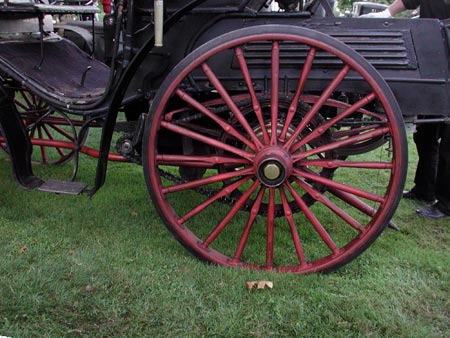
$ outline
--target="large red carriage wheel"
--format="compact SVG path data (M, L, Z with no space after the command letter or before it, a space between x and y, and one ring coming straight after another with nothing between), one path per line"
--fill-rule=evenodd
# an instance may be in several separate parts
M400 199L406 173L407 151L405 134L398 105L391 91L379 74L364 58L340 42L323 34L299 27L267 25L242 29L218 37L195 50L177 65L165 80L152 103L144 139L144 172L149 192L158 211L166 225L179 241L200 259L226 266L299 273L332 271L347 263L363 252L381 233L393 215ZM286 92L284 69L279 65L293 53L304 53L303 62L297 62L295 84ZM342 157L338 151L366 142L375 144L380 137L390 141L389 146L370 147L367 153ZM318 91L316 60L328 59L337 67L326 70L331 79ZM268 53L267 74L262 77L248 51L259 49ZM338 100L336 93L343 88L352 88L358 100L352 103ZM240 75L224 77L224 68L232 64ZM345 86L346 81L359 84L352 87Z

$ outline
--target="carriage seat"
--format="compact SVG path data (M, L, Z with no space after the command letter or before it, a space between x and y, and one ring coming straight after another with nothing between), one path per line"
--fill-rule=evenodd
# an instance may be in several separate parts
M35 40L17 41L0 41L0 73L6 74L31 91L37 93L64 107L72 105L81 105L92 103L104 94L110 73L110 67L91 57L68 39L59 38L45 39L43 44L44 56L40 67L36 67L41 57L41 43Z

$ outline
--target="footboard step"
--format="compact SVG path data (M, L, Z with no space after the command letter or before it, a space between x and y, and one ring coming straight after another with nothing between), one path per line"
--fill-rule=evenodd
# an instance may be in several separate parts
M55 180L49 180L38 187L37 190L45 192L57 193L58 194L77 195L81 194L87 186L87 184L82 182L63 181Z

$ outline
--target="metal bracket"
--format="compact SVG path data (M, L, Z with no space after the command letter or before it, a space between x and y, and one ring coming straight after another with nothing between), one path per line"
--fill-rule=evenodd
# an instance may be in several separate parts
M90 71L92 68L92 66L87 66L84 72L83 73L80 84L81 87L83 87L85 82L86 76L89 70Z

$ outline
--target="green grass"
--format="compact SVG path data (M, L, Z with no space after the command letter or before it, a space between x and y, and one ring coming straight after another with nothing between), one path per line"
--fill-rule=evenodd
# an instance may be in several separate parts
M450 335L450 225L448 220L424 221L413 211L423 205L408 201L401 202L394 219L402 232L387 230L365 253L333 274L300 276L289 274L276 274L218 267L200 263L181 247L162 224L148 196L141 167L130 164L110 163L106 185L91 199L30 192L17 189L12 179L10 164L2 152L0 158L0 294L0 336L19 337L445 337ZM92 182L96 161L83 157L80 181ZM244 283L250 280L269 280L274 282L274 290L248 291ZM410 166L407 186L411 187L416 157L413 144L410 148Z

